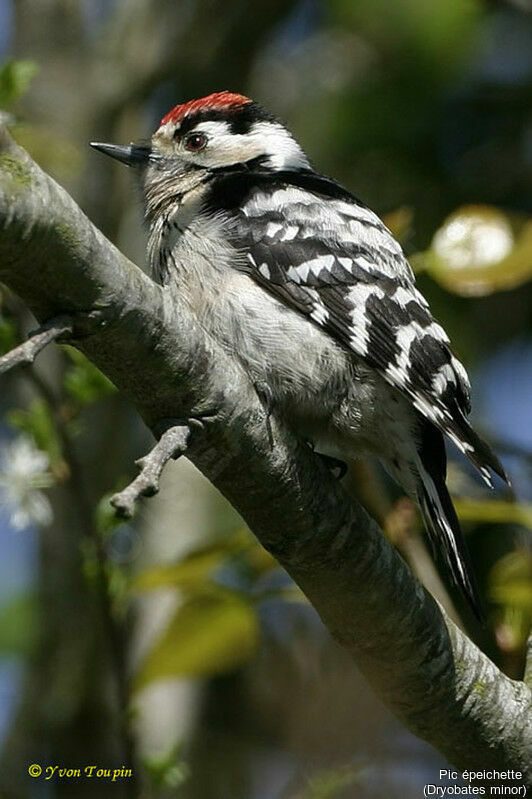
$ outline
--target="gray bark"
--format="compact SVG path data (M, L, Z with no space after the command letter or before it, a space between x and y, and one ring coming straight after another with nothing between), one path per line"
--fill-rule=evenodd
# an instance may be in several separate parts
M172 298L126 258L89 222L69 196L37 167L4 133L0 140L0 279L20 296L41 322L64 313L75 317L75 344L132 400L147 425L158 435L161 420L207 417L202 434L193 430L187 455L224 494L245 519L254 533L301 587L334 637L348 650L383 702L417 735L438 748L455 766L464 769L509 768L523 772L532 782L532 697L529 685L507 678L440 610L364 510L351 499L311 452L273 418L273 447L270 442L264 411L246 374L239 365L204 335L185 305ZM347 698L356 713L356 696Z

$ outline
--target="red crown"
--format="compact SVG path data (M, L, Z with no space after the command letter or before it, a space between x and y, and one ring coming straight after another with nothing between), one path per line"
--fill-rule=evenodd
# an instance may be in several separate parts
M249 98L239 94L232 93L228 91L213 93L205 97L187 102L181 105L177 105L163 117L160 124L163 125L169 122L179 123L185 116L205 111L218 110L227 110L243 106L252 102Z

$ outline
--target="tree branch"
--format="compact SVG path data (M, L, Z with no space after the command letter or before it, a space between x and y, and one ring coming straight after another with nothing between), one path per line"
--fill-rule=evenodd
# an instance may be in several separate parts
M197 324L183 300L167 293L130 262L95 229L65 192L52 181L4 134L0 140L0 279L18 293L41 321L61 313L86 312L74 326L75 342L133 402L152 431L162 419L208 418L202 435L189 442L187 454L241 514L264 546L273 553L304 591L332 634L348 651L383 701L413 732L435 746L457 766L465 769L512 768L523 772L531 782L532 698L528 685L508 679L444 614L415 578L366 511L350 499L306 445L297 442L273 415L270 420L274 446L269 440L265 412L247 375ZM96 319L86 311L99 311Z
M136 502L143 496L149 497L158 493L160 478L165 466L169 460L178 458L187 451L191 430L191 425L182 423L170 427L164 432L159 440L148 454L135 462L141 469L140 474L124 489L112 497L110 501L120 517L129 518L133 515Z
M39 353L49 344L56 340L62 335L72 332L72 320L65 316L51 319L31 334L28 340L4 355L0 359L0 375L6 372L16 366L24 364L31 364Z

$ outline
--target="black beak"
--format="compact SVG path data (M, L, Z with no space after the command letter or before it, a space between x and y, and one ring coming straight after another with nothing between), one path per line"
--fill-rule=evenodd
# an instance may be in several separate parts
M90 146L98 150L111 157L116 159L129 166L139 166L147 164L150 159L151 153L151 148L146 146L138 146L133 144L129 145L117 145L108 143L90 142Z

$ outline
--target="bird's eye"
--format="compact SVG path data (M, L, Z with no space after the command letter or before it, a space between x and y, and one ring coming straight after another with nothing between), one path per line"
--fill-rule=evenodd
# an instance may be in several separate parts
M186 149L192 152L197 152L201 150L206 146L207 142L207 136L202 133L191 133L185 138L184 143Z

